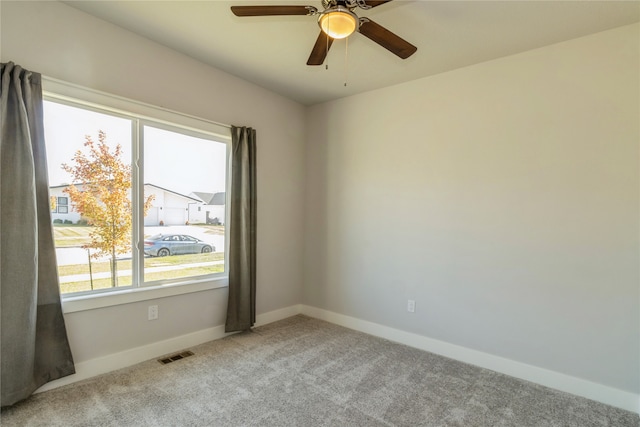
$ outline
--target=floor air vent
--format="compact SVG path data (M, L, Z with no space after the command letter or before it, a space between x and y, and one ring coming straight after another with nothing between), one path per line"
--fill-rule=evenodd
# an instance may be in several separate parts
M185 351L171 356L160 359L158 359L159 362L163 364L167 364L194 355L194 353L190 351Z

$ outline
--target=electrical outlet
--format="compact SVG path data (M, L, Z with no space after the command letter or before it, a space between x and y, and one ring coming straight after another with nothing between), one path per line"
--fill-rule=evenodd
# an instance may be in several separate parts
M158 319L158 306L156 305L152 305L148 307L148 320L154 320Z
M412 313L415 312L415 300L408 300L407 305L407 311Z

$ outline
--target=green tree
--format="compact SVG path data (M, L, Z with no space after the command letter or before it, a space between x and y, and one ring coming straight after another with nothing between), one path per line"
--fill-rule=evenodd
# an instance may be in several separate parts
M63 163L62 168L72 175L74 183L64 190L69 196L77 211L94 227L89 236L91 241L82 247L94 249L93 258L108 255L111 260L111 279L112 287L117 287L117 255L131 251L130 240L132 227L131 180L131 166L123 163L121 146L118 144L112 152L106 141L106 133L100 130L97 144L89 135L85 136L85 146L88 152L76 151L73 158L73 166ZM142 208L145 216L154 198L153 194L146 199Z

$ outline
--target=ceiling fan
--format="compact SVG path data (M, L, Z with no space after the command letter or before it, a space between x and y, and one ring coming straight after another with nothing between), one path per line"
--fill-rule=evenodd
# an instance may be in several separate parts
M407 41L366 17L358 17L354 11L357 8L367 10L392 0L322 0L323 11L319 11L316 7L299 5L241 6L232 6L231 11L238 17L289 15L301 15L318 16L318 23L321 30L306 65L322 65L330 47L334 40L345 38L357 31L404 60L416 52L417 48Z

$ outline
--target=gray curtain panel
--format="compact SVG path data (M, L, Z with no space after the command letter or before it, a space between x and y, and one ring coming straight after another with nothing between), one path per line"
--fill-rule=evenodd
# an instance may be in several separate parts
M1 406L11 405L27 397L40 386L48 382L74 373L75 369L67 337L61 305L48 191L48 180L44 139L41 76L10 63L0 64L1 84L0 93L0 273L1 341L0 345L1 367Z
M228 256L229 270L229 293L225 331L230 332L248 330L255 324L256 310L256 178L256 130L249 128L232 126L232 151L230 209L230 215L229 252Z

